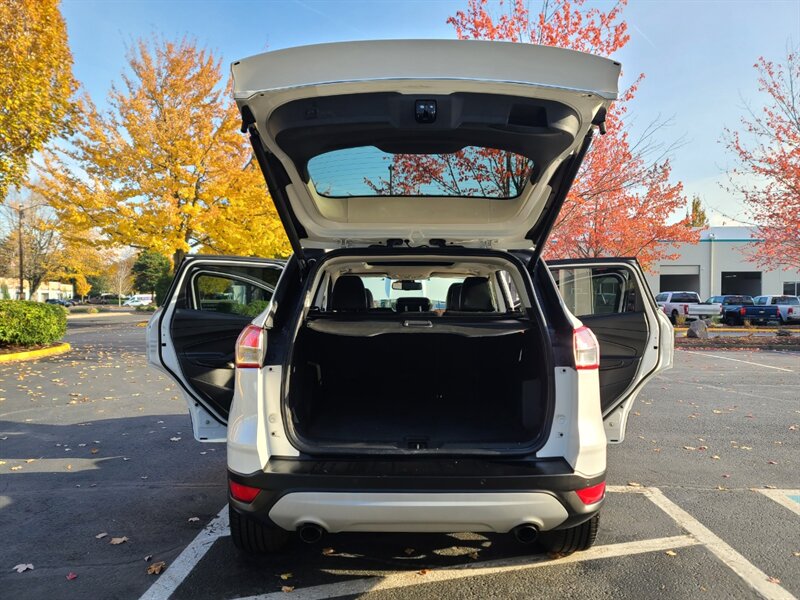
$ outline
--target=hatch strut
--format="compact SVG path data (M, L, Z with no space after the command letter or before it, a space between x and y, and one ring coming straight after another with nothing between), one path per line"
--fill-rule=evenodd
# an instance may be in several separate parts
M256 159L264 177L269 191L285 230L293 251L298 261L301 273L306 270L306 260L298 229L303 227L296 220L293 210L289 204L285 188L291 183L283 166L274 155L266 152L257 129L253 122L246 125ZM305 231L301 231L304 236Z

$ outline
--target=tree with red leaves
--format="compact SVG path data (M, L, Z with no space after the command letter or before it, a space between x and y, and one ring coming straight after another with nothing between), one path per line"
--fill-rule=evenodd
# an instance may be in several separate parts
M681 183L670 182L671 166L653 137L659 125L652 126L635 142L631 142L623 124L626 108L642 79L641 74L613 106L606 117L607 135L596 137L551 234L546 255L555 258L577 258L611 256L636 256L645 268L674 255L669 252L679 243L699 240L698 230L687 227L687 219L668 224L673 215L686 207ZM562 47L609 57L629 41L626 23L621 17L625 2L621 1L607 11L583 8L584 0L546 0L539 14L531 14L524 0L512 0L507 10L495 17L487 10L488 0L469 0L468 7L448 19L460 39L502 40ZM409 193L431 184L452 194L459 194L459 185L486 186L492 195L503 197L515 196L523 186L529 167L526 159L499 150L467 148L452 155L395 156L392 170L394 191Z
M800 269L800 50L788 51L786 64L778 64L761 57L754 66L758 72L759 90L767 95L767 103L758 111L750 111L748 116L742 119L743 131L726 131L727 146L739 158L740 166L732 171L733 188L742 194L750 216L757 226L755 236L764 241L751 245L758 263L768 267Z

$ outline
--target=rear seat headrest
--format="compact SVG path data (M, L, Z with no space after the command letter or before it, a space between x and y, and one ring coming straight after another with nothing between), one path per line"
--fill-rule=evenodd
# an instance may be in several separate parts
M487 277L466 277L463 283L460 292L460 300L458 310L462 311L493 312L495 309L489 284Z
M361 278L353 275L343 275L338 278L335 283L331 293L330 304L331 309L337 311L365 311L367 307L367 299L365 287Z
M405 312L426 312L430 311L431 303L427 297L402 297L397 299L396 308L398 313Z

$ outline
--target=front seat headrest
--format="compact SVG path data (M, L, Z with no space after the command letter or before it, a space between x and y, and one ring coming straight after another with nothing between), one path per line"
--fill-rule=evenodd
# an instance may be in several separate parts
M484 277L466 277L461 287L459 311L492 312L495 310L488 278Z
M343 275L338 278L335 283L331 294L330 305L331 309L337 311L364 311L367 307L367 301L364 284L360 277L352 275Z
M459 306L460 296L462 285L461 283L454 283L449 286L446 298L446 310L458 310Z
M370 309L374 307L374 298L372 293L371 290L365 288L365 296L367 308Z

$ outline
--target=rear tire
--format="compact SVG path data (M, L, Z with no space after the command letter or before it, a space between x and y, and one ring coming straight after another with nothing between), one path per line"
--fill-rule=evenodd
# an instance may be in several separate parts
M272 554L280 552L290 541L291 533L276 526L266 525L236 511L229 506L229 516L232 541L237 548L246 554Z
M679 314L677 310L673 310L671 314L671 318L670 319L673 325L677 324L677 320L678 314Z
M565 529L548 531L540 533L538 542L541 547L548 552L563 554L570 554L574 552L586 550L592 547L596 539L598 530L599 518L599 513L596 513L591 519L577 526Z

